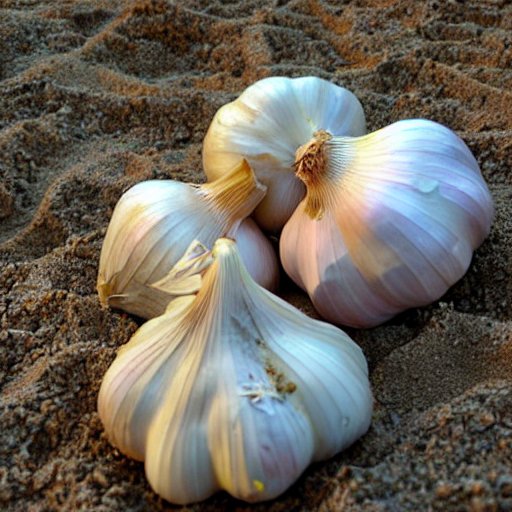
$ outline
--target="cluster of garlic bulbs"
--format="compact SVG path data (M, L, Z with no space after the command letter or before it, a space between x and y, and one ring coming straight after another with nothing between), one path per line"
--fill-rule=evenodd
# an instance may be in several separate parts
M363 108L352 92L315 77L291 79L276 77L258 81L214 116L203 145L203 167L211 182L200 186L172 181L150 181L134 186L119 200L108 228L100 260L98 290L102 303L150 319L120 351L101 384L98 406L100 416L111 442L129 456L145 462L146 476L156 492L171 502L183 504L201 500L222 489L245 501L269 500L286 490L311 462L331 457L363 435L370 425L372 402L366 362L360 348L339 328L311 319L269 292L278 286L278 265L274 250L260 228L277 234L282 230L278 249L285 272L308 293L318 312L330 322L359 327L375 326L407 308L428 304L437 299L467 271L473 252L488 234L493 216L493 202L474 158L462 140L445 127L427 120L404 120L366 136Z
M365 121L361 106L353 94L312 77L295 79L269 78L252 85L236 100L220 109L212 122L204 143L203 162L208 177L219 177L222 159L247 158L259 179L268 187L266 198L258 205L255 217L265 229L279 229L284 225L280 240L280 258L286 273L307 292L317 310L325 319L338 324L360 327L374 326L409 308L428 304L438 299L466 272L474 251L488 235L493 217L493 201L474 157L461 139L445 126L423 119L400 121L368 135L364 135Z

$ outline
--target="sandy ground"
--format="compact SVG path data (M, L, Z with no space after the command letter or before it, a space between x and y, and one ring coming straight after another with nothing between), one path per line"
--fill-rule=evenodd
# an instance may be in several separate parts
M78 510L116 511L171 510L147 485L142 464L128 460L108 444L95 408L100 381L119 347L137 329L137 319L101 308L94 288L101 245L112 210L121 193L135 183L153 177L201 182L201 142L214 112L255 80L272 75L319 75L351 89L363 103L370 130L397 120L421 116L441 122L457 131L474 152L495 199L497 213L491 235L475 255L469 273L438 302L427 308L406 312L384 326L366 331L349 331L368 355L376 404L371 430L360 442L331 461L311 467L291 490L276 501L251 508L223 494L183 510L360 511L503 511L512 509L512 4L506 0L430 1L357 0L225 1L192 0L188 2L97 0L0 0L0 510ZM306 296L285 281L282 296L314 315Z

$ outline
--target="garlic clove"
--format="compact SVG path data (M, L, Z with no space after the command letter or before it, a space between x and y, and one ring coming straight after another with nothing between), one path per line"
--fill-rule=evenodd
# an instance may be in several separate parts
M160 359L177 348L178 342L171 343L167 342L159 322L146 322L129 343L120 348L116 358L103 378L98 399L98 411L111 442L122 452L132 458L142 461L145 457L147 433L151 419L158 407L169 381L169 376L160 371ZM187 311L194 300L194 296L183 296L172 301L166 311L165 318L171 325Z
M480 245L489 232L493 216L493 202L476 161L464 142L447 128L434 122L419 119L399 122L369 135L357 138L334 137L322 132L297 152L297 174L307 186L307 195L283 230L280 242L280 254L284 268L294 281L307 291L320 315L332 322L359 327L368 327L379 324L407 308L425 305L437 300L447 289L464 275L470 263L473 251Z
M316 130L325 129L336 135L358 136L365 133L365 121L363 109L355 96L349 91L317 77L306 77L291 79L283 77L271 77L259 81L247 88L238 99L222 107L215 115L203 143L203 165L209 180L215 180L242 157L247 159L260 181L268 187L268 193L256 209L255 218L258 224L266 230L279 231L291 215L305 193L304 185L294 176L293 165L297 148L310 140Z
M289 276L298 286L307 291L316 310L326 319L332 322L357 327L366 327L380 324L389 318L389 303L372 290L373 282L364 278L355 265L350 256L341 233L330 212L326 213L321 219L313 220L302 210L300 205L283 231L280 249L284 268ZM293 253L295 257L287 257ZM364 315L364 322L360 319Z
M250 221L248 228L243 221L252 211L265 194L266 188L257 181L247 161L241 161L230 172L214 182L198 186L169 180L159 181L149 181L137 184L124 194L117 204L107 231L101 253L97 286L101 302L145 318L161 315L170 299L179 294L173 281L172 269L194 239L200 239L210 248L218 237L227 235L235 237L238 229L242 225L241 232L244 256L251 260L251 269L257 270L257 278L264 285L274 286L278 279L278 269L277 258L270 244ZM186 288L185 293L193 293L192 289Z
M240 225L236 232L235 237L240 256L252 278L260 285L270 291L276 291L279 284L279 265L275 250L269 241L251 218L247 218Z
M365 433L370 423L372 402L366 362L361 350L345 333L331 325L311 319L256 284L245 270L233 240L221 239L214 244L212 263L204 275L202 288L195 297L182 297L172 302L165 314L144 324L122 350L106 374L100 390L98 409L109 438L124 453L144 460L147 478L155 491L170 502L183 504L201 500L222 488L243 501L269 500L283 492L297 479L309 463L330 457Z

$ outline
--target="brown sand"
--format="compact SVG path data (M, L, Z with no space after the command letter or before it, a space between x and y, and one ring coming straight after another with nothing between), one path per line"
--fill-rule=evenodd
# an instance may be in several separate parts
M495 198L497 213L491 236L477 252L468 274L440 301L425 309L408 311L380 328L350 332L368 355L376 404L371 430L360 442L333 460L312 467L288 493L272 503L255 506L250 510L293 511L297 510L398 511L404 510L477 511L512 510L512 38L512 5L508 0L430 1L358 0L225 1L192 0L188 2L101 0L1 0L0 21L0 509L25 511L56 510L135 511L172 509L149 489L141 464L126 459L108 444L95 410L100 381L120 345L127 341L138 325L132 317L101 309L94 289L100 246L113 208L121 193L137 182L151 177L201 181L200 144L214 112L255 80L271 75L319 75L353 90L363 103L370 130L400 119L423 116L443 123L457 131L472 149ZM249 510L248 506L222 494L186 510ZM308 299L287 282L282 295L313 315Z

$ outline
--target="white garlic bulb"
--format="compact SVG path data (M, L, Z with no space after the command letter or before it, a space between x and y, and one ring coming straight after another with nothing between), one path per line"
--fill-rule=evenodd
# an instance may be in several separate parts
M236 497L250 502L270 499L285 491L311 462L328 458L349 445L366 432L371 419L372 401L365 358L360 348L343 332L334 326L312 319L256 284L244 268L233 240L221 239L214 244L213 262L203 276L203 285L196 296L181 297L172 302L165 314L144 324L120 351L102 381L98 402L99 414L111 442L130 457L144 461L147 478L155 491L170 502L184 504L201 500L222 489Z
M276 255L270 243L252 221L242 222L252 211L265 194L266 188L255 180L254 174L246 161L241 161L230 172L214 182L198 186L170 180L140 182L125 193L116 206L104 240L100 260L97 288L103 304L118 308L147 319L163 313L169 301L178 294L174 280L173 268L194 239L201 239L209 249L220 236L240 237L241 249L251 271L260 284L271 289L277 286L279 271ZM192 294L194 282L186 281L190 287L181 291Z
M307 195L283 230L280 245L281 260L288 275L308 293L319 313L331 322L358 327L370 327L378 324L407 308L426 305L436 300L467 271L474 251L489 233L493 215L493 202L475 159L463 141L445 126L426 120L418 119L397 122L383 129L359 138L335 137L322 131L297 152L297 174L307 186Z
M248 160L259 180L268 187L267 195L255 210L255 218L259 225L266 230L277 231L281 229L305 194L304 186L294 175L294 163L296 150L311 139L314 132L322 129L336 135L358 136L365 133L365 119L362 107L356 97L349 91L317 77L305 77L292 79L283 77L270 77L256 82L244 91L240 97L219 109L213 119L203 143L203 164L208 180L215 180L242 157Z

